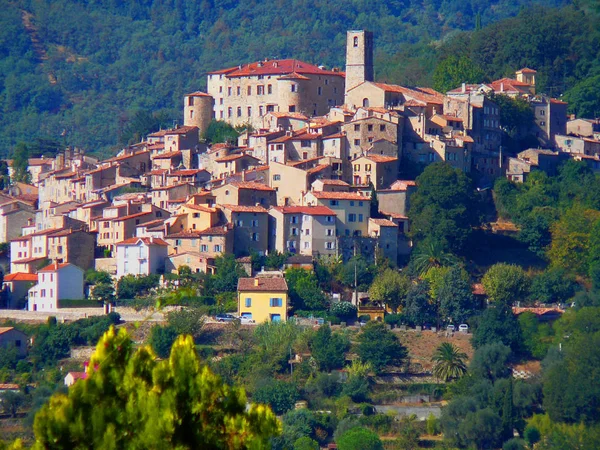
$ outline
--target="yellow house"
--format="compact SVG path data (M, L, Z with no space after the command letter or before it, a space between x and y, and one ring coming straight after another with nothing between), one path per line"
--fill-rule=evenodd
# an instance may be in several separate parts
M283 276L271 277L262 277L258 276L253 278L240 278L238 281L238 315L253 319L256 323L260 323L268 321L278 322L279 321L286 321L288 317L288 286Z

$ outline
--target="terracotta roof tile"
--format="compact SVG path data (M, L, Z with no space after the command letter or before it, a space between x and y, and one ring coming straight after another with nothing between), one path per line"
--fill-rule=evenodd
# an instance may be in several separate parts
M4 276L4 282L20 281L35 282L39 279L38 278L36 274L23 273L17 272L19 273L14 273L8 274Z
M117 246L130 245L137 245L141 240L145 245L149 245L168 246L168 243L163 240L159 238L139 237L133 237L128 239L127 239L116 244Z
M257 277L255 278L239 278L238 283L237 290L244 292L260 291L271 292L287 292L289 288L284 277Z
M235 205L230 204L224 204L220 206L223 208L228 209L233 212L240 212L261 213L266 213L268 212L264 207L260 206Z
M329 208L325 206L281 206L271 208L285 214L301 214L315 216L334 216L336 213Z
M311 191L310 194L312 194L315 198L320 199L356 200L363 201L370 201L370 196L364 196L360 194L351 192L329 192Z
M236 67L213 72L209 72L209 74L226 74L227 78L248 76L267 75L282 75L294 73L305 75L310 74L317 75L344 76L343 72L337 72L321 69L314 65L293 59L284 59L280 60L260 61Z

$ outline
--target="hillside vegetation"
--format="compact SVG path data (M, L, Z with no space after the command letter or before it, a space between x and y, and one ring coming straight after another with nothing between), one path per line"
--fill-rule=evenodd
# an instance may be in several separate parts
M598 86L585 78L598 75L598 28L596 18L583 7L566 6L564 0L540 0L534 9L522 9L533 3L523 0L470 1L448 0L352 0L341 5L321 0L266 1L256 0L225 1L165 0L103 0L73 1L23 0L5 5L0 21L0 150L7 156L18 141L30 141L37 137L53 138L64 144L81 146L89 151L106 153L135 136L135 122L169 125L180 119L182 96L187 91L204 88L206 71L268 57L293 57L319 64L344 67L345 30L367 28L376 32L376 76L381 80L410 84L432 85L434 70L439 61L452 54L465 55L481 66L487 77L496 77L526 65L544 71L539 81L556 95L568 90L577 110L590 99L581 92L597 92ZM133 120L141 110L149 121ZM594 112L593 105L584 110Z

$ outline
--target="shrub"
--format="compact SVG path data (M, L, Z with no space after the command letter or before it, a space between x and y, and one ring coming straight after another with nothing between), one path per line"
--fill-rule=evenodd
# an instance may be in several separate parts
M257 403L261 403L269 405L277 415L282 414L293 408L299 397L299 394L296 385L284 381L271 379L259 384L251 400Z
M402 322L402 314L389 314L385 316L384 321L385 323L393 326L397 326L401 324Z
M342 321L346 321L355 319L357 315L357 309L354 305L349 302L340 301L331 305L330 312L331 314L337 316Z

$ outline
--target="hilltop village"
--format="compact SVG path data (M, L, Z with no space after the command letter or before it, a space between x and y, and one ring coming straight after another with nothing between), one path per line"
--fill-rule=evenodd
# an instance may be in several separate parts
M358 253L371 262L379 255L395 263L407 259L412 247L408 214L411 195L417 188L410 168L442 161L472 176L483 189L501 176L522 183L535 168L554 175L559 162L569 158L587 163L594 172L600 170L600 121L568 117L566 102L536 92L536 71L527 67L516 71L515 76L475 85L465 83L444 94L429 88L408 87L383 83L374 80L372 32L348 31L345 72L292 59L260 61L207 73L207 92L188 93L183 100L183 125L149 134L140 142L124 148L114 157L102 161L77 149L68 148L54 158L29 159L30 184L14 182L0 203L0 241L10 243L10 271L4 277L8 308L26 308L30 311L56 311L64 300L84 299L84 272L90 269L107 272L117 279L127 275L176 273L185 265L194 273L215 273L215 257L233 253L250 277L255 275L250 263L250 255L287 254L289 267L309 266L316 258L339 258L345 262ZM494 100L497 95L525 100L534 115L530 127L517 132L536 137L537 145L514 156L503 154L500 106ZM238 315L264 320L287 320L287 306L279 301L269 307L250 302L238 305ZM214 119L244 129L237 141L210 144L202 137ZM253 283L240 282L239 290L287 291L286 283L278 273L262 273ZM261 302L273 301L267 294Z

